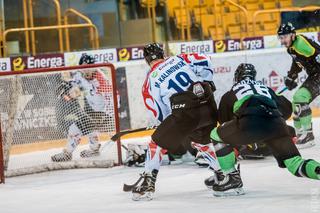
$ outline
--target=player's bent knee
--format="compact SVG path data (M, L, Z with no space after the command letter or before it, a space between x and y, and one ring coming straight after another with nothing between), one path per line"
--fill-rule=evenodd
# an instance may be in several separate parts
M219 135L217 131L217 127L213 129L210 134L210 138L215 142L220 143L222 142L222 140Z
M210 136L211 140L214 145L214 148L216 153L218 157L220 156L224 156L229 154L234 151L233 150L231 146L227 144L223 143L223 142L219 135L217 131L218 128L216 127L211 131Z

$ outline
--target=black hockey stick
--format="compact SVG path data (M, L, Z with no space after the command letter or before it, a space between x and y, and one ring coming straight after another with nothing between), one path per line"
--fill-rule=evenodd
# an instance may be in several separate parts
M131 192L134 188L135 187L136 187L143 178L141 175L140 177L135 183L131 185L125 184L123 186L123 191L126 192Z
M119 132L112 136L111 139L112 141L116 141L122 137L123 136L127 134L134 133L142 131L149 130L149 128L147 127L142 127L144 128L140 128L131 130L127 130Z
M117 133L111 137L109 142L105 143L105 145L100 149L103 150L108 146L109 146L111 141L114 142L115 142L123 136L129 134L138 132L142 131L151 130L155 128L156 127L152 128L145 127L136 129L129 130L125 130ZM123 145L122 146L124 149L128 149Z
M117 133L111 137L111 141L115 142L123 136L128 134L142 131L154 129L154 128L143 127L143 128L134 129L132 130L128 130L122 131ZM140 177L135 183L131 185L125 184L123 186L123 191L126 192L130 192L132 191L134 187L136 187L143 178L141 175ZM123 148L127 150L128 148L123 145L121 145Z
M276 94L280 95L281 94L287 90L289 89L286 87L284 87L284 88Z
M115 135L110 139L115 140L116 140L120 138L121 136L131 133L140 132L138 131L143 131L153 129L156 127L152 128L150 128L144 127L146 128L142 128L131 130L120 132ZM131 192L134 188L135 187L138 185L143 178L141 175L140 178L133 184L129 185L124 183L123 187L123 191L126 192ZM122 145L123 148L127 150L128 148Z

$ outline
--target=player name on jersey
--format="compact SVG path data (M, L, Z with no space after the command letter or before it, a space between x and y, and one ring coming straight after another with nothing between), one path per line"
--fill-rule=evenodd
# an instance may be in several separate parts
M155 86L158 88L160 88L160 84L163 83L166 78L176 71L177 71L182 67L186 65L183 61L179 62L177 63L179 64L174 65L166 71L158 78L158 82L155 83ZM155 76L152 75L152 77L157 77L157 72L153 72L156 74L154 74ZM173 61L173 60L174 59L170 60ZM170 61L169 63L171 63ZM160 67L159 69L161 69Z

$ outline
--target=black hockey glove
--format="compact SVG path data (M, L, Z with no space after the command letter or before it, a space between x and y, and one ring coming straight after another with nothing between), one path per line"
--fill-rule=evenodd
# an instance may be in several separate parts
M216 91L216 89L215 85L213 81L203 81L209 84L211 88L212 92Z
M294 81L296 80L291 79L293 78L287 77L285 79L285 84L288 89L288 90L292 90L298 86L298 84Z

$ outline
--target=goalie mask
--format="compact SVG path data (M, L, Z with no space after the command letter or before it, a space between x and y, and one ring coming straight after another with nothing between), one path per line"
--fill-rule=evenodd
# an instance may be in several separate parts
M70 96L70 92L73 87L72 83L69 81L63 81L58 87L56 91L56 95L59 97L63 97L65 95Z
M257 73L255 68L254 65L245 63L241 63L237 68L234 75L234 82L237 83L241 81L246 79L255 80L256 76Z
M143 55L148 64L149 64L153 61L159 59L164 59L164 52L160 45L157 43L152 43L145 46L144 49Z

